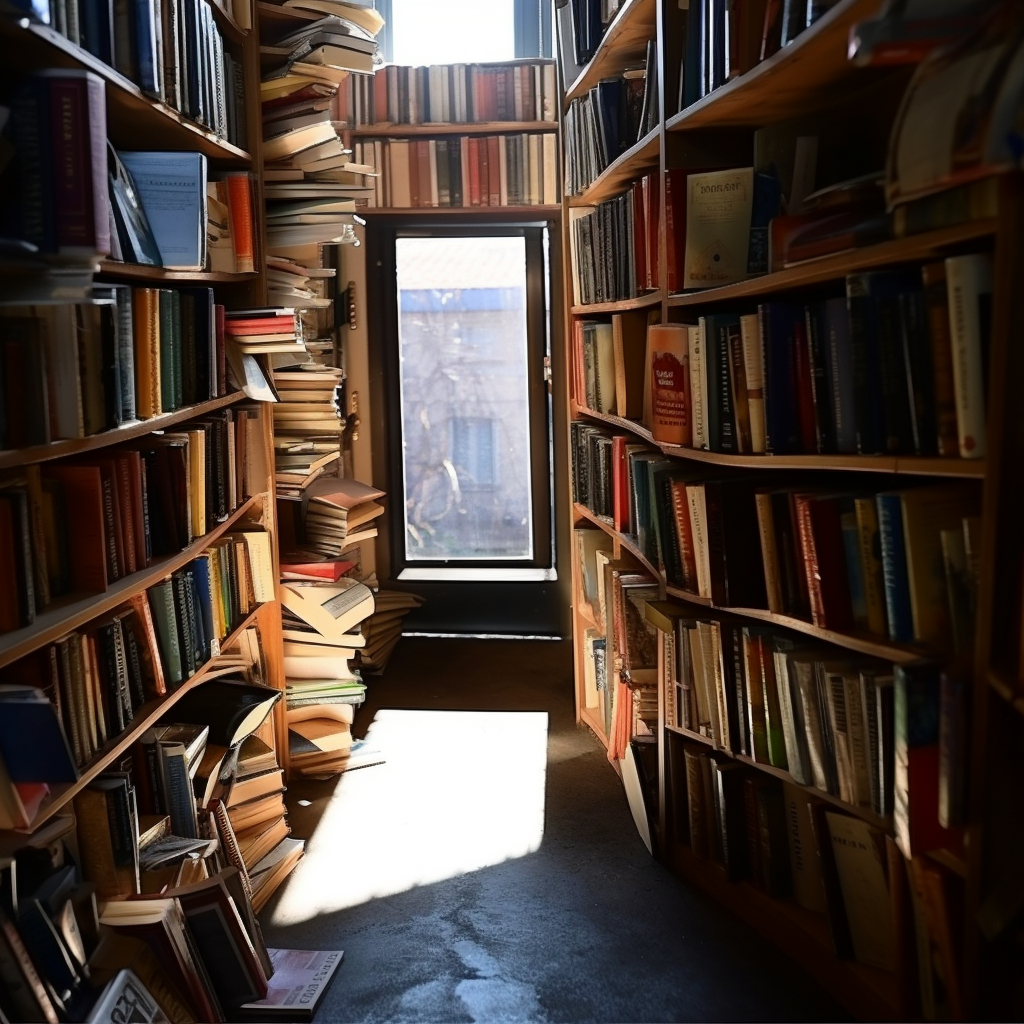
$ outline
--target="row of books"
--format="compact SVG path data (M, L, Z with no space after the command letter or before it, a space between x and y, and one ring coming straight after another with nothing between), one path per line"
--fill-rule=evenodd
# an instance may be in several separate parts
M63 0L50 0L32 5L32 12L71 42L79 46L135 84L149 96L160 101L239 148L246 149L244 106L244 77L241 56L227 47L214 15L212 5L204 0L136 0L124 12L110 0L89 0L84 5ZM247 12L248 3L235 3L241 14Z
M557 139L554 133L403 139L376 139L354 144L356 160L379 169L368 206L396 208L557 205Z
M58 306L12 307L0 317L0 383L6 400L0 420L0 448L14 448L88 436L225 395L224 311L208 287L163 289L122 285L96 285L94 303Z
M32 624L38 613L63 594L101 594L116 581L145 569L156 559L179 552L225 519L250 495L266 488L265 478L260 480L260 461L250 456L262 443L262 433L255 410L225 410L171 433L159 433L106 452L102 457L27 466L0 483L0 562L4 566L0 600L0 621L4 632Z
M339 435L343 425L338 408L338 390L344 377L340 369L312 364L306 364L293 369L274 371L273 380L280 399L273 407L275 434L275 480L278 497L300 498L310 484L326 472L334 469L340 457Z
M807 4L787 0L773 4L765 0L735 7L716 0L700 0L688 8L683 28L684 36L681 46L679 109L683 109L751 69L794 40L829 8L830 4Z
M888 637L892 642L925 644L933 650L969 650L973 637L980 492L970 483L836 491L813 484L725 477L705 467L683 464L612 433L576 420L573 426L574 497L635 542L646 558L664 572L669 583L725 607L764 609L808 620L821 627L836 630L857 629Z
M718 314L700 317L696 325L661 325L649 327L645 346L634 330L625 341L612 321L577 321L574 352L574 393L579 404L601 413L615 412L641 419L646 408L654 441L726 453L886 454L978 458L985 453L985 368L991 325L992 255L984 253L950 257L909 272L878 271L847 275L844 295L805 304L791 301L765 303L751 314Z
M557 119L558 95L554 63L525 60L498 64L459 64L412 67L392 64L378 69L371 79L354 78L342 83L337 100L337 117L354 129L375 125L395 125L543 121L553 122Z
M657 98L650 86L655 80L650 70L654 52L653 41L648 50L648 60L645 66L625 69L620 75L604 78L585 94L572 100L565 114L564 136L566 143L565 190L566 195L577 195L585 189L620 155L646 136L658 123L659 111Z

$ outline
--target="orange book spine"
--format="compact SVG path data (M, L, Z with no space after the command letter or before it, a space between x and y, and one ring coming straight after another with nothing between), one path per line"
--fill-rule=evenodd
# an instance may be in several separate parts
M255 268L251 186L248 173L229 174L226 178L229 213L231 221L231 232L237 273L253 272Z

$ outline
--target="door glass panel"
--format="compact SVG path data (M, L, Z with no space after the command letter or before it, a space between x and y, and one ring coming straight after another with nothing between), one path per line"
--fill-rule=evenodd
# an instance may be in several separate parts
M471 560L507 561L534 558L527 347L525 238L485 237L397 238L396 248L406 561Z
M515 56L514 0L439 0L392 0L391 26L394 64L424 65L512 60Z

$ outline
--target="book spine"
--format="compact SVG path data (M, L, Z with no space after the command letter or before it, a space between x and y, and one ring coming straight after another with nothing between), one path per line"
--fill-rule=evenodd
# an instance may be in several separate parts
M952 351L954 389L956 401L960 457L979 459L986 455L985 391L988 339L991 320L991 299L992 281L991 258L985 254L946 258L945 262L948 290L949 319Z
M957 423L957 407L954 383L953 356L947 295L945 263L935 263L922 266L922 279L924 284L928 335L931 348L932 378L934 393L938 456L951 457L959 455L959 439Z
M913 641L913 626L902 517L901 499L899 493L885 493L877 495L877 510L889 639L894 642L909 643Z

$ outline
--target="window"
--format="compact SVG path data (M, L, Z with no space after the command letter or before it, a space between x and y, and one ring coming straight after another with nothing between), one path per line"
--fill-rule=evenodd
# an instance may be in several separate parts
M492 489L496 486L497 472L495 462L495 421L489 418L469 417L453 417L451 421L451 459L457 479L457 486L461 489Z
M553 5L546 0L432 0L374 0L373 6L382 14L386 23L378 39L384 59L391 64L420 65L510 60L515 58L551 56Z

